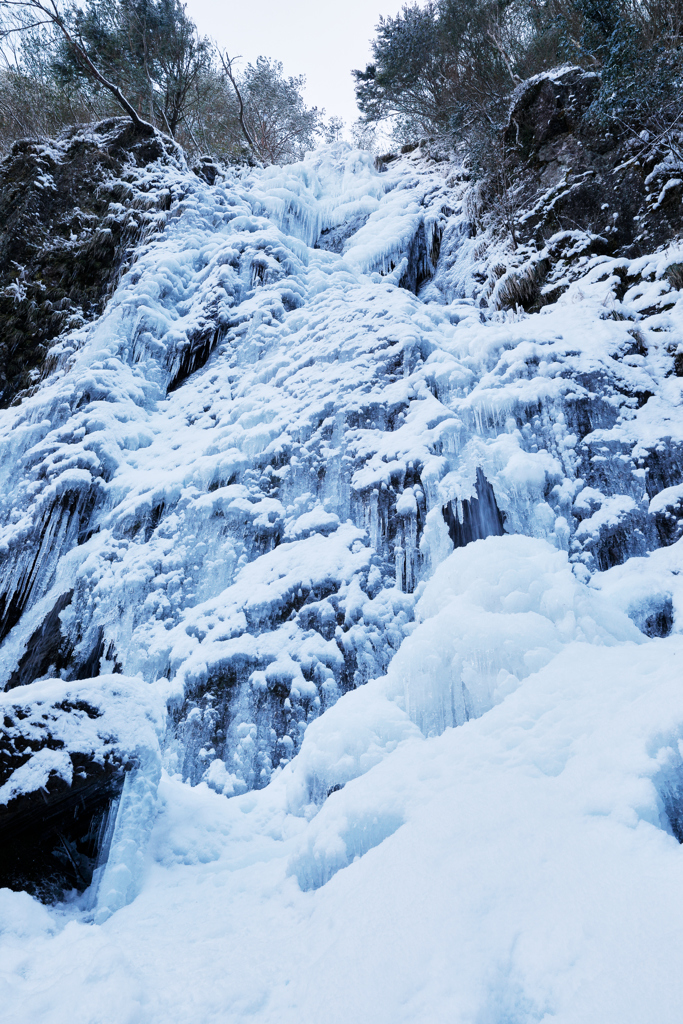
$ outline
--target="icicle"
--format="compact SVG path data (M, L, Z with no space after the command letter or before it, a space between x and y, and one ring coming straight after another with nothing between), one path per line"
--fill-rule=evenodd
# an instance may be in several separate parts
M412 593L416 582L415 563L417 556L417 523L415 515L411 515L408 520L407 527L404 531L404 536L406 548L405 555L405 585L407 593Z
M397 589L403 591L403 584L405 564L405 553L403 548L399 542L395 548L395 580Z
M147 763L127 773L118 807L108 859L103 870L95 902L95 923L102 924L115 912L132 901L138 893L143 873L146 847L155 817L156 795L160 774L159 762L151 757Z

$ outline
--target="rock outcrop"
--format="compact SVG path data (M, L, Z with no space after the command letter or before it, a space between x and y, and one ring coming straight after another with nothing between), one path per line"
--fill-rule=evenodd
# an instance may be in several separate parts
M40 378L49 344L65 331L83 325L101 313L119 275L142 237L161 223L167 205L150 200L142 171L150 163L165 164L183 159L182 154L163 135L139 131L128 118L114 118L96 125L77 126L53 141L18 140L0 167L0 407L5 407Z
M0 833L0 886L30 892L49 903L73 890L82 891L91 884L96 867L103 864L111 844L116 807L120 799L126 774L143 766L154 775L154 765L159 763L158 734L161 728L163 703L155 703L155 693L138 680L103 675L86 683L71 684L56 679L0 695Z
M594 251L633 257L649 252L677 236L683 227L683 182L664 138L650 141L647 131L640 136L590 116L600 87L600 75L574 66L539 75L520 86L515 94L504 139L507 162L520 194L520 214L515 221L520 241L535 240L541 248L556 232L582 230L595 235Z

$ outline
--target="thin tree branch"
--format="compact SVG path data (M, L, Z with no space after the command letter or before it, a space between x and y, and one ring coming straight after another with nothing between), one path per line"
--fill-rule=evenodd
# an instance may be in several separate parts
M24 24L12 28L0 30L0 40L2 40L14 33L18 33L52 23L51 21L47 20L43 21L38 21L31 24Z
M238 117L242 131L253 153L257 160L261 159L257 148L244 122L244 104L242 96L232 70L232 64L237 58L230 59L226 51L225 55L218 49L218 54L221 64L226 75L229 79L232 85L238 101L239 106Z
M56 0L0 0L0 7L28 9L41 12L62 34L82 69L97 81L113 95L119 104L129 116L137 128L153 130L153 126L141 118L133 106L122 93L119 87L107 79L98 69L90 58L82 45L71 34L57 6Z

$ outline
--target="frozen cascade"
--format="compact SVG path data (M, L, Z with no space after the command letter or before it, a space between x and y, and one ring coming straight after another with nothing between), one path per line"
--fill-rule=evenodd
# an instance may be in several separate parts
M557 301L532 316L496 311L480 290L463 201L466 187L450 164L418 150L378 169L370 157L338 142L292 166L224 176L210 186L177 159L162 172L149 166L149 188L169 189L172 199L163 232L143 242L100 319L59 339L49 375L21 404L0 413L1 679L6 707L46 680L61 680L64 689L119 677L151 684L167 723L160 747L120 747L126 774L108 863L100 873L96 912L100 921L135 894L162 764L170 776L232 796L264 788L294 762L311 725L350 691L389 672L391 694L426 736L483 714L572 640L611 644L679 630L680 610L672 576L621 587L620 621L608 623L584 584L610 590L610 573L679 538L683 516L683 420L677 358L683 302L664 277L676 251L629 262L597 257ZM447 574L440 577L451 602L444 613L424 588L457 549L509 541L503 534L526 534L518 553L520 579L529 565L545 582L523 613L539 632L533 658L508 615L518 598L471 594ZM312 852L294 870L310 889L336 872ZM330 777L323 785L311 775L303 806L318 806L349 777ZM466 642L449 632L457 608L462 622L479 608ZM378 842L401 825L398 811L377 827ZM428 672L420 664L425 643L435 651ZM504 657L495 649L502 634L509 638Z
M127 772L117 807L114 825L107 852L107 859L97 884L94 920L99 923L103 922L117 910L131 901L138 893L144 869L144 852L154 819L154 811L160 772L158 762L150 761Z
M187 192L172 205L164 240L142 251L98 324L56 346L58 367L46 388L9 415L3 462L8 475L21 466L23 504L9 499L3 541L6 681L54 673L92 675L101 663L151 679L170 673L190 699L176 708L168 758L194 783L221 757L235 791L268 782L273 764L285 763L299 746L304 725L342 692L384 669L411 616L411 599L385 587L395 527L389 520L413 453L424 463L431 438L388 419L405 421L410 411L410 377L432 345L414 321L414 301L390 285L384 309L367 274L400 268L403 250L439 220L430 210L446 200L439 175L379 174L366 155L333 149L294 169L272 170L245 183L230 181L211 188L178 167ZM345 246L346 257L310 248L322 231L361 217L362 226ZM409 592L416 582L417 526L406 531ZM204 361L218 342L216 355L200 378L184 383L198 352ZM396 385L388 408L383 390L387 381ZM368 602L368 629L357 626ZM426 319L427 335L439 329Z

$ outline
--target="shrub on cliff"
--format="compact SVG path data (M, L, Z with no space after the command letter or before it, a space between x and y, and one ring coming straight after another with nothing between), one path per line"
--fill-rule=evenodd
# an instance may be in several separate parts
M242 71L227 77L214 45L198 33L181 0L87 0L82 4L67 0L0 0L0 83L0 151L19 137L49 137L76 123L103 119L125 110L134 121L144 121L175 138L191 154L207 154L229 161L287 162L298 158L325 129L321 111L306 106L303 96L304 77L285 77L280 63L262 57Z
M431 0L426 6L406 5L395 17L381 18L372 45L372 62L363 70L354 71L358 104L365 122L391 121L401 142L427 134L448 135L476 151L504 125L513 89L523 80L566 61L602 73L602 88L587 118L594 122L611 123L619 133L634 133L647 127L659 128L679 117L683 69L683 0L448 0Z

